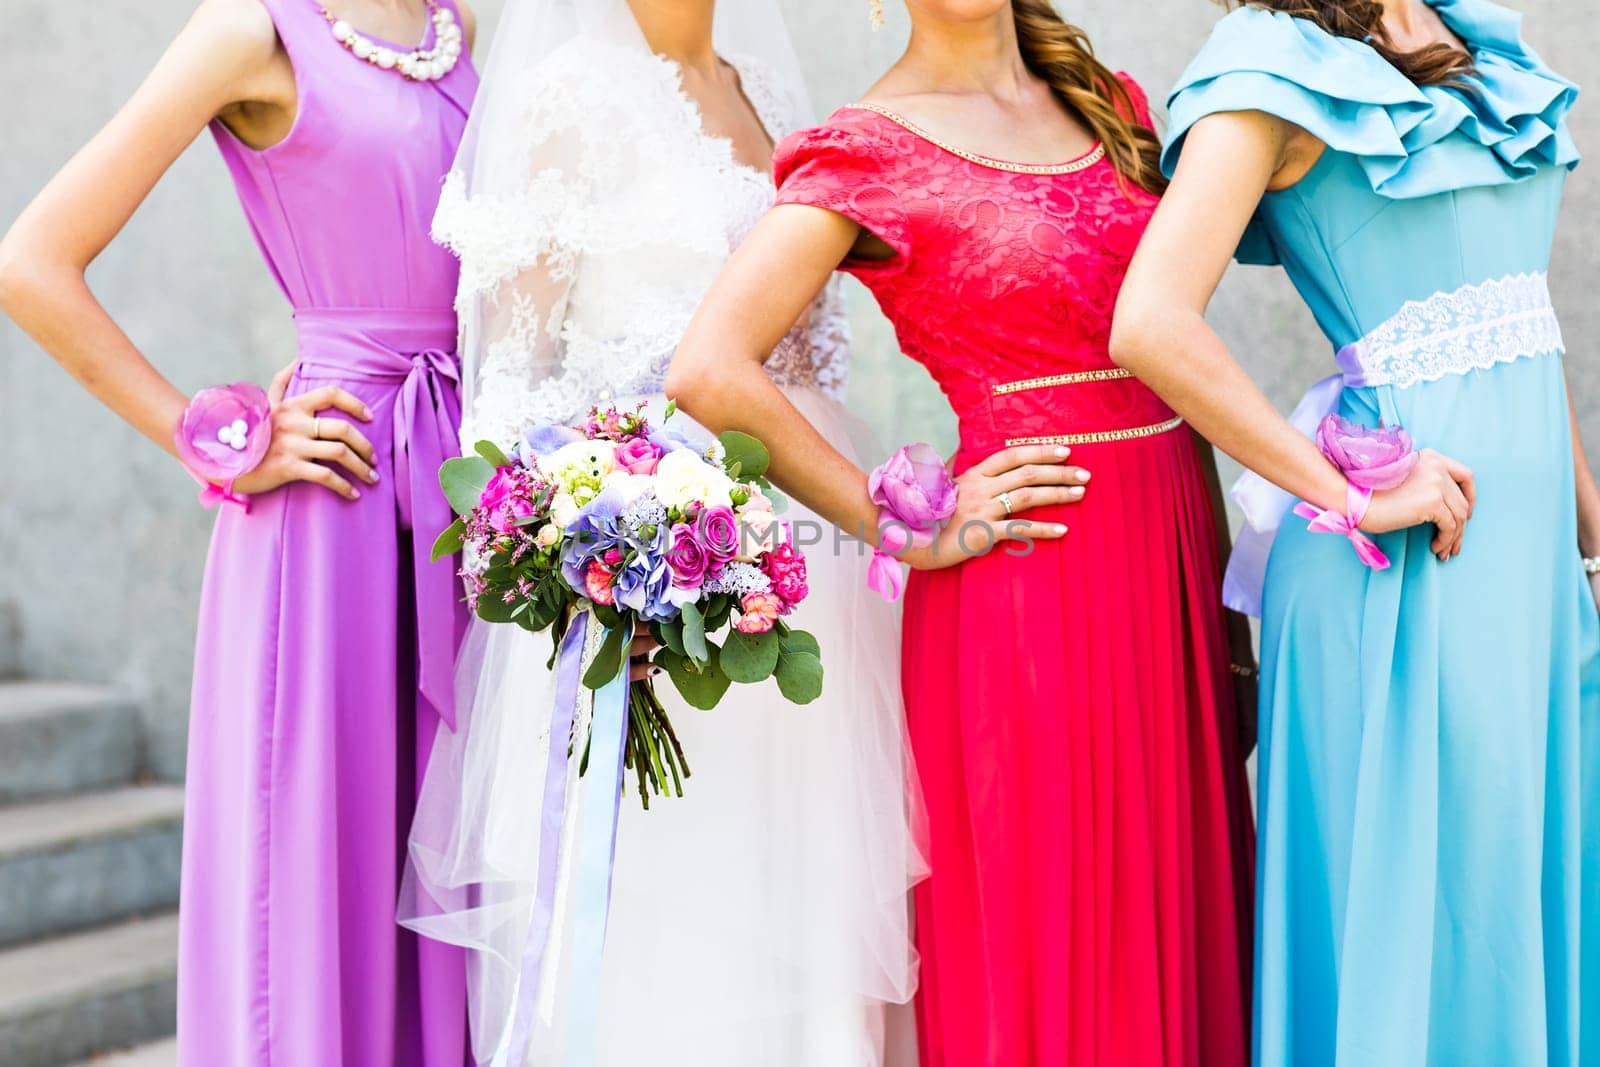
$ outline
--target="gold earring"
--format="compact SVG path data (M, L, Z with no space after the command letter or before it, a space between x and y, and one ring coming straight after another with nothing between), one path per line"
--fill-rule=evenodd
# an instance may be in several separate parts
M875 31L881 30L885 23L885 18L883 6L883 0L869 0L870 18L871 27Z

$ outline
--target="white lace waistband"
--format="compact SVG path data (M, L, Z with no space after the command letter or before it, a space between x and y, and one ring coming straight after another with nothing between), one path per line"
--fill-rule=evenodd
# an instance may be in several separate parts
M1387 386L1402 388L1529 357L1565 351L1559 323L1551 302L1546 273L1538 272L1504 277L1405 304L1393 317L1338 353L1337 360L1348 387Z

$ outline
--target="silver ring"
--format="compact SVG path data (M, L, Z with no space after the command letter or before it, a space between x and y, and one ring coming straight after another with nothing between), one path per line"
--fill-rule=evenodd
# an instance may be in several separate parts
M1002 491L997 498L1002 505L1004 509L1006 516L1009 517L1013 515L1013 508L1008 491Z
M324 440L323 436L321 432L321 417L314 417L314 426L313 437L318 440Z

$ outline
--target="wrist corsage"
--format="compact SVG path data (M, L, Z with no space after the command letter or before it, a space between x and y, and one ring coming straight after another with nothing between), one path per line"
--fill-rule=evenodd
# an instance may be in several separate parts
M1348 482L1346 511L1324 510L1304 502L1297 504L1293 512L1309 520L1312 532L1339 534L1350 540L1359 559L1374 570L1390 568L1390 561L1373 540L1358 528L1368 512L1374 491L1396 488L1408 478L1419 459L1410 434L1401 427L1367 428L1336 415L1328 415L1317 429L1317 443L1326 457L1345 474Z
M906 579L897 556L912 547L925 547L932 543L938 527L953 515L957 504L957 487L942 457L928 443L904 446L870 474L868 486L872 501L879 506L878 521L879 544L869 567L868 586L891 602L902 596Z
M198 500L208 509L227 502L248 511L248 497L232 492L233 481L254 469L266 454L272 435L270 402L264 390L251 383L238 383L203 389L192 398L174 430L174 442L182 464L202 487Z

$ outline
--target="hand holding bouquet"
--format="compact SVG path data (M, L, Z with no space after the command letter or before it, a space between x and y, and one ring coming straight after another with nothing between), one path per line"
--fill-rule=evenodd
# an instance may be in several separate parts
M671 405L661 427L651 427L641 407L630 411L598 406L581 427L543 426L529 433L508 455L491 442L479 442L475 456L445 462L440 482L458 518L434 546L435 559L462 550L469 600L480 619L554 633L558 649L567 627L587 611L604 627L605 638L587 663L582 684L598 691L626 670L633 637L647 633L662 646L656 657L686 702L699 709L713 709L733 683L757 683L773 677L785 698L804 705L820 696L823 675L818 642L785 621L807 595L806 560L775 513L781 500L764 477L769 453L755 437L731 431L703 450L669 429ZM631 685L625 762L637 776L642 800L670 789L678 796L690 769L667 714L648 680ZM573 750L584 749L588 738L573 738Z

